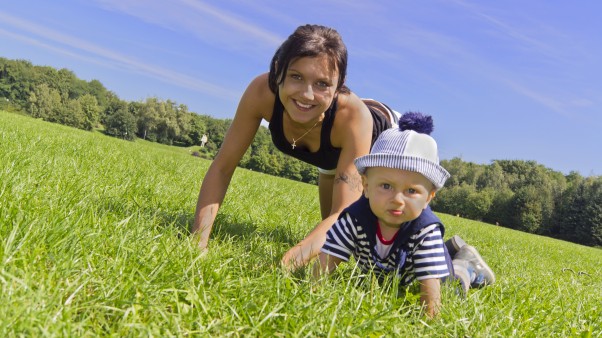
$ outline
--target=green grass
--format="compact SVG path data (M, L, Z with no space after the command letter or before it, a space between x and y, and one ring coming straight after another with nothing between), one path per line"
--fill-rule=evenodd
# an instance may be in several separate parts
M319 219L317 187L238 169L216 223L208 255L201 258L188 234L199 186L210 162L188 155L189 151L142 141L129 142L53 124L0 111L0 337L21 336L405 336L537 337L602 336L602 251L442 214L441 218L447 227L446 238L457 233L478 249L499 277L496 285L471 292L466 299L457 298L450 289L444 289L444 307L439 319L427 320L421 315L416 295L365 280L348 264L320 287L313 287L305 270L292 276L283 274L277 265L282 255L293 244L303 238Z

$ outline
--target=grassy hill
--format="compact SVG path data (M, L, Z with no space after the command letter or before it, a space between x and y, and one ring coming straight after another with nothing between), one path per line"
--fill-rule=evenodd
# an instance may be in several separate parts
M187 150L142 141L128 142L0 111L0 336L282 336L517 336L557 337L602 335L602 251L443 214L439 214L446 227L446 238L457 233L479 250L499 277L496 285L471 292L465 300L445 288L441 317L429 322L420 314L417 295L388 285L380 286L369 279L361 283L357 272L348 264L322 286L313 285L304 271L292 276L283 274L277 265L284 251L301 239L320 220L316 186L310 185L238 169L216 223L208 255L201 258L188 235L200 183L210 162L189 155Z

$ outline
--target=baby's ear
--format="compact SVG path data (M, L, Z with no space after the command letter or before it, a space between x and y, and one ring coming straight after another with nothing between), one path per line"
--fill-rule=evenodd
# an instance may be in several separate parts
M367 177L365 173L360 175L362 176L361 177L363 190L362 194L367 198L366 193L368 183L367 182Z
M433 187L433 188L429 193L429 195L426 202L425 209L426 207L431 202L433 198L435 198L437 190Z

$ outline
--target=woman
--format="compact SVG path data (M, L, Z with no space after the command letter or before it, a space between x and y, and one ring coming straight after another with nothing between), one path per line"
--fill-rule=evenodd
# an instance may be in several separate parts
M344 86L347 64L347 50L338 32L331 28L315 25L299 26L277 50L271 62L269 73L259 75L248 86L240 100L234 119L225 137L221 148L205 175L199 194L192 231L199 239L199 248L205 251L214 221L236 167L253 140L262 120L268 121L273 141L276 147L283 152L319 168L319 194L322 220L307 237L286 253L282 259L282 264L287 268L303 266L318 254L325 240L326 232L344 208L359 198L362 192L361 180L353 162L355 158L369 153L372 144L380 132L390 127L394 114L390 109L374 100L363 101Z

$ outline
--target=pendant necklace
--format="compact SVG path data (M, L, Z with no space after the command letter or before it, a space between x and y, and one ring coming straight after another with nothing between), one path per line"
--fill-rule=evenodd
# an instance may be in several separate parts
M306 130L306 132L298 138L296 140L293 136L292 139L293 141L291 145L293 150L294 150L296 146L296 142L300 140L316 127L316 126L320 121L319 119L310 129Z

